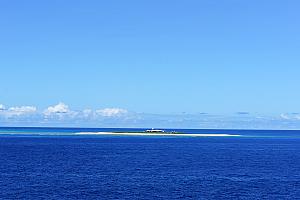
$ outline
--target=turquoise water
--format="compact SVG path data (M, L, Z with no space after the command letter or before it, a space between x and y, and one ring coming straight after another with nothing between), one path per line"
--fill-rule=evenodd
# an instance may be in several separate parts
M91 131L140 131L136 129L68 129L46 128L1 128L0 143L0 199L300 199L300 131L263 131L241 130L179 130L185 133L217 133L238 134L242 137L169 137L117 136L77 136L73 133Z

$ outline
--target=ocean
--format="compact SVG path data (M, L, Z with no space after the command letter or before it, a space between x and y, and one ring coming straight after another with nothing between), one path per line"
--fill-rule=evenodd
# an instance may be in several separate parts
M173 130L185 133L221 133L242 135L238 137L186 137L156 136L74 135L79 132L124 131L141 131L146 129L103 129L59 128L0 128L0 199L102 199L106 200L115 199L233 199L300 199L300 131L268 130L203 130L189 129Z

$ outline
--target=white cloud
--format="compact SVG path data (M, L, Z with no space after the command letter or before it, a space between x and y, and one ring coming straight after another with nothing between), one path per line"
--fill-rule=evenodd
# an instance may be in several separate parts
M127 110L119 108L106 108L104 109L96 110L96 113L101 116L106 117L116 117L127 114L128 112Z
M300 114L296 113L292 113L290 114L281 114L280 117L285 120L300 120Z
M280 116L282 119L289 120L291 118L286 114L281 114Z
M32 114L36 112L37 110L37 108L33 106L23 106L19 107L12 107L7 110L6 113L7 116L14 116L14 115L18 116L28 114Z
M5 106L2 104L0 104L0 111L1 111L5 110Z
M87 118L93 116L94 114L93 110L91 109L86 109L82 111L82 113L83 117Z
M68 105L65 104L60 102L61 103L59 103L56 105L48 107L44 112L44 113L46 116L54 114L61 114L70 112L70 110L68 106Z
M295 119L300 120L300 115L296 115L295 118Z

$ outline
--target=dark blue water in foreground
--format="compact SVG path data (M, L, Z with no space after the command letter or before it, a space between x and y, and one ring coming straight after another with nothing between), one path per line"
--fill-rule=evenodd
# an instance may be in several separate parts
M87 129L66 129L0 128L0 199L273 199L300 199L300 131L267 131L215 130L181 130L181 132L192 133L218 133L239 134L243 137L214 137L210 138L190 137L171 137L113 136L77 136L72 134L78 132L85 132ZM109 131L105 129L97 129L93 131ZM112 129L116 131L121 129Z

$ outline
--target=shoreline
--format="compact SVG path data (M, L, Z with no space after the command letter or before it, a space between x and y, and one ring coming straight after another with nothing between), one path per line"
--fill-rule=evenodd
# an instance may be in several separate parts
M78 132L80 133L75 133L75 135L107 135L132 136L170 136L174 137L178 136L183 137L239 137L240 135L222 134L190 134L178 133L174 134L168 133L142 133L144 132L138 133L134 133L126 132L122 133L112 132Z

